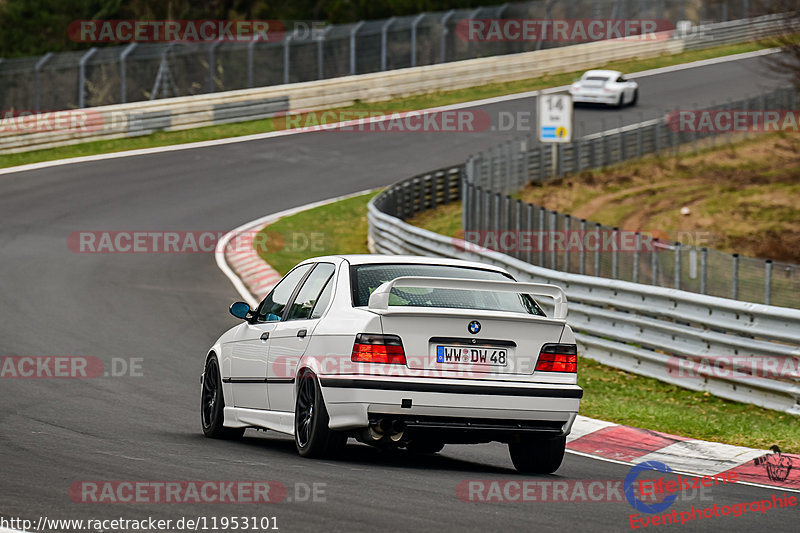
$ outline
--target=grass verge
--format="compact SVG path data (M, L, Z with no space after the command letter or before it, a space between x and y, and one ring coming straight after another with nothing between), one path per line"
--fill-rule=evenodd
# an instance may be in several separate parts
M796 417L783 413L714 397L707 393L691 391L653 379L621 371L581 357L579 364L578 382L585 392L580 411L582 415L628 425L699 439L765 449L776 443L785 452L800 453L800 426ZM366 204L376 193L371 193L309 210L280 220L262 230L267 233L267 241L279 233L285 240L295 234L308 234L308 228L320 228L325 236L319 249L296 249L262 253L262 257L283 274L298 262L310 257L332 253L367 253L366 238L367 229ZM457 206L453 205L446 208L457 212Z
M284 119L264 119L258 120L171 132L158 132L140 137L90 142L44 150L0 155L0 168L60 159L195 142L256 134L284 129ZM333 111L410 111L562 85L571 82L579 72L561 74L505 83L495 83L465 89L424 94L375 103L361 103ZM754 42L723 46L646 59L636 59L610 62L596 68L610 68L626 72L639 71L769 48L778 45L773 39Z

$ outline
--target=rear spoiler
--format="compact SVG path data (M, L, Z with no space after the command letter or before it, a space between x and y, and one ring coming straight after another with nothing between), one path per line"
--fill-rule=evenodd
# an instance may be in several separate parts
M452 278L428 277L407 276L394 279L379 286L370 296L368 306L370 310L384 311L388 309L389 296L394 287L405 287L487 291L488 292L506 292L528 294L535 296L545 296L553 299L555 305L553 319L566 319L568 308L566 295L560 287L551 284L529 283L510 281L498 281Z

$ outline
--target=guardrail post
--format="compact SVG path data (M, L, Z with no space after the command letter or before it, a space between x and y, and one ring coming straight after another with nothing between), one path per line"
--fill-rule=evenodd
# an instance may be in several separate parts
M447 21L454 15L455 11L454 9L447 12L443 17L441 21L441 25L442 27L441 31L440 52L440 63L446 62L446 39L449 32L447 25Z
M732 299L737 300L739 293L739 254L735 252L732 256Z
M581 219L580 223L581 239L581 246L579 254L579 274L585 274L585 264L586 254L585 249L587 240L586 231L586 219Z
M381 26L381 71L385 71L387 68L387 38L388 28L393 24L397 17L391 17Z
M657 286L659 285L658 280L658 262L657 253L655 245L658 241L658 239L653 239L653 250L651 254L651 274L652 284Z
M619 162L625 161L626 157L626 150L625 133L623 129L623 120L621 114L618 118L618 124L619 146L620 147L619 154Z
M491 218L490 220L491 200L491 193L489 190L483 189L482 193L484 202L483 211L482 224L481 228L484 232L488 232L490 230L490 226Z
M639 257L639 253L641 246L642 239L641 238L641 233L637 232L635 234L635 247L633 253L633 258L632 265L633 263L632 278L632 283L638 283Z
M411 27L411 39L410 66L415 68L417 57L417 29L418 25L421 21L427 14L423 12L418 15L412 22Z
M513 162L512 153L512 145L510 140L503 145L504 149L505 163L505 180L506 186L504 192L507 194L511 193L512 189L511 179L512 171L511 167Z
M34 111L39 114L40 108L40 98L41 94L40 77L41 70L45 63L54 55L53 52L48 52L37 61L34 68ZM121 79L124 80L124 70L123 71L123 75ZM124 68L124 62L123 64L123 70ZM123 88L124 86L124 81L123 82Z
M131 42L121 53L119 58L120 64L120 103L126 103L127 93L126 61L128 56L139 44L135 42Z
M351 29L349 37L350 45L350 74L355 76L356 72L356 34L359 29L364 25L365 21L360 21Z
M211 93L215 92L214 82L215 60L215 50L221 43L221 41L217 41L209 44L208 59L208 69L207 92Z
M503 227L499 228L500 232L498 239L506 232L510 231L511 227L511 198L505 194L503 197L502 208L503 210L501 219L502 221Z
M601 231L601 226L598 222L595 225L595 230L597 238L598 245L595 250L594 259L594 276L600 276L600 260L601 238L600 239Z
M317 79L324 79L324 43L326 39L327 35L332 28L333 27L329 25L324 29L317 42Z
M708 249L704 247L701 250L701 265L700 288L700 294L704 295L707 294L707 268Z
M618 245L620 239L619 230L618 226L613 228L612 249L612 279L618 279L619 246Z
M771 305L771 290L772 272L773 264L772 260L768 259L765 263L765 292L764 303L767 305Z
M81 56L79 63L78 107L79 108L85 108L85 66L88 61L97 51L97 49L93 47Z
M661 133L661 119L655 123L654 138L654 142L655 151L658 155L661 150L661 145L660 141Z
M604 117L601 121L601 127L602 157L602 166L607 166L607 159L608 161L607 153L607 149L606 126L606 121Z
M674 258L674 266L675 270L674 275L674 288L680 289L681 283L681 245L677 240L674 244L675 249Z

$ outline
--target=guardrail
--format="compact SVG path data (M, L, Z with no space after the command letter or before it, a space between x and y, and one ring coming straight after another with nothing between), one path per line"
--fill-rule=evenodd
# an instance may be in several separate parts
M0 117L0 153L12 153L94 141L144 135L161 130L170 131L272 117L277 115L346 107L359 102L374 102L426 92L460 89L490 83L534 78L542 75L582 70L596 65L599 59L610 61L680 53L696 33L690 31L681 37L641 41L620 39L599 41L558 48L415 67L375 73L259 88L57 112ZM770 16L725 23L726 32L740 33L743 41L751 38L750 24L772 28L772 33L783 32L787 24L781 16ZM701 26L704 40L714 35L716 24Z
M401 181L376 196L368 205L369 245L373 253L408 254L467 259L501 266L521 281L552 283L563 287L570 301L568 322L574 330L583 356L622 369L694 390L707 391L719 397L800 415L800 311L689 293L684 291L556 271L536 266L506 255L412 226L401 220L424 210L457 200L465 169L462 165L438 170ZM778 367L780 376L762 376L766 361Z

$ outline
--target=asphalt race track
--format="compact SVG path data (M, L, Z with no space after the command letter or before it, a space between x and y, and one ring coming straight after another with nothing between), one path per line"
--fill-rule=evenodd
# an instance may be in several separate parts
M311 133L205 148L85 163L0 175L0 303L0 356L78 355L99 357L109 371L114 359L140 358L142 376L102 377L95 379L1 379L0 393L0 516L29 518L159 518L243 516L274 516L281 531L439 531L472 530L612 531L629 529L628 517L634 511L628 503L468 503L457 499L456 488L461 481L476 479L525 479L514 472L505 445L448 446L440 455L420 458L388 454L351 442L344 459L333 462L298 458L292 439L273 433L248 431L241 443L204 439L199 418L199 377L207 348L220 333L236 323L226 308L238 295L208 254L76 254L67 248L67 235L81 230L227 230L266 214L363 189L386 185L406 176L462 161L468 155L520 133L489 131L478 133ZM581 109L575 115L588 132L597 131L603 118L607 127L652 117L667 109L701 107L747 96L780 84L764 60L757 58L641 78L640 105L623 110ZM97 504L72 502L68 491L73 482L90 481L273 480L287 485L289 501L269 505L227 504ZM684 530L795 531L796 509L688 522ZM558 473L538 480L622 480L630 467L569 454ZM678 501L674 508L730 504L772 497L772 490L741 485L714 488L710 501ZM534 100L521 99L485 106L487 112L533 110ZM298 501L315 482L324 489L324 501Z

